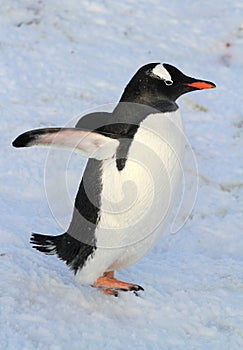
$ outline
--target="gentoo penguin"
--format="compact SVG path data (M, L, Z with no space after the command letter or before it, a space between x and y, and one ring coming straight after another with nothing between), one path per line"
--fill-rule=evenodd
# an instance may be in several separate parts
M114 271L129 266L143 257L152 247L167 228L178 196L182 172L182 166L185 143L181 119L176 101L181 95L196 90L215 88L215 83L189 77L170 64L150 63L140 68L129 82L112 113L100 112L89 114L80 119L75 128L46 128L28 131L17 137L13 143L13 147L48 146L66 148L89 158L76 198L71 223L66 232L57 236L51 236L34 233L31 238L32 246L44 254L55 255L66 263L81 282L101 289L104 293L117 296L119 291L132 291L136 292L144 289L136 284L119 281L114 276Z

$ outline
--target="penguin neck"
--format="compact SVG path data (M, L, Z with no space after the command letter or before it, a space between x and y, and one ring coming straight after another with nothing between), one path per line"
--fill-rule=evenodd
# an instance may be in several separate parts
M174 111L178 109L178 106L175 101L174 101L170 99L166 96L152 91L148 91L145 86L143 90L142 87L133 88L135 87L128 85L125 89L121 97L119 102L124 103L133 103L147 106L162 112L170 112Z

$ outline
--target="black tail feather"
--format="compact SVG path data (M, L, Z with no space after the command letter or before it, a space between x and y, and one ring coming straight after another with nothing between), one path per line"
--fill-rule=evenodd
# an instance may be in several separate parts
M37 249L39 251L44 253L48 255L53 255L57 254L57 250L58 240L60 236L52 236L33 233L31 237L30 242L33 246L33 248Z
M96 247L84 243L77 240L67 233L62 234L57 236L52 236L33 233L31 237L30 242L34 248L43 253L47 255L57 255L59 259L65 262L76 275L77 270L82 268L86 261L89 255L93 253Z

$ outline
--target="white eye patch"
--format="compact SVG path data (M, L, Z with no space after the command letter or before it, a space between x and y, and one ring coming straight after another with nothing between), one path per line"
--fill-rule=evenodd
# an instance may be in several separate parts
M152 73L158 77L162 80L164 80L164 81L166 85L172 85L173 83L172 79L169 73L162 64L158 64L152 69Z

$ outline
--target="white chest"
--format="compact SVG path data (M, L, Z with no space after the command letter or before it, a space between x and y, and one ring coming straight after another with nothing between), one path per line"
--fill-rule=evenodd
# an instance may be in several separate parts
M164 113L152 114L143 121L140 126L129 149L125 168L121 171L117 171L115 159L107 160L103 162L103 186L101 200L101 218L99 224L99 230L103 231L103 234L99 235L99 245L111 247L131 244L143 239L153 232L160 226L165 224L174 204L178 185L181 174L181 163L184 151L183 133L181 119L178 111L171 113Z

